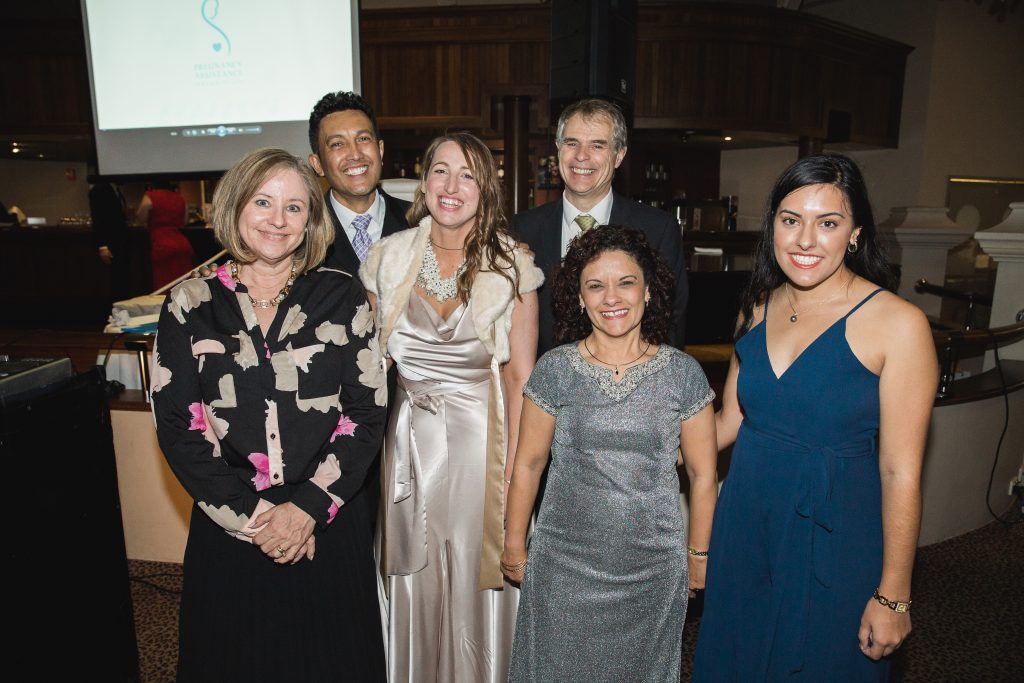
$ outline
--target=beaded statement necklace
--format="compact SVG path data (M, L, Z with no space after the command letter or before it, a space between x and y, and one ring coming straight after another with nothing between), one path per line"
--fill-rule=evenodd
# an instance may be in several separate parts
M289 277L285 285L273 299L256 299L249 295L248 296L251 305L255 308L263 309L275 307L288 296L290 289L294 283L297 273L295 264L293 260ZM230 275L236 284L241 284L238 274L239 270L238 264L233 261L230 264Z
M441 278L437 259L433 249L432 240L425 250L423 260L417 277L416 284L423 289L438 302L442 302L458 298L458 278L466 270L466 264L464 260L454 274L447 278Z

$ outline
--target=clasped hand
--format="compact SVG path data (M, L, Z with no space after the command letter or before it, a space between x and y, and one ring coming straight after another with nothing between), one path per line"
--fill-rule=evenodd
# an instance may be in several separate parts
M909 613L898 613L880 604L875 599L869 599L866 607L862 616L858 637L862 653L874 660L878 660L893 653L901 644L911 630L911 621Z
M263 526L252 541L277 564L295 564L304 557L312 561L315 553L315 538L312 533L316 524L310 515L292 503L286 502L259 515L254 521L254 526Z

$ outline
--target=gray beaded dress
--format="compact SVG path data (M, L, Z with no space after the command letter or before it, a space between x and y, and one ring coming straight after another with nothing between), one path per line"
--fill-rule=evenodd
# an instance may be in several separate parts
M574 343L548 351L539 361L523 393L556 419L547 487L529 547L529 561L523 582L509 678L512 682L567 681L666 682L679 680L681 638L687 603L686 542L679 505L679 483L676 467L681 422L699 413L715 396L696 360L664 344L650 361L627 369L618 384L611 371L585 362Z

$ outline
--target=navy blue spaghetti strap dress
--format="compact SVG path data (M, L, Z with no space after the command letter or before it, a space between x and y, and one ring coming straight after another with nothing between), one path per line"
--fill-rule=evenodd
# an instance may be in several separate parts
M875 662L861 653L857 639L861 615L880 578L882 561L881 493L878 461L879 379L854 356L846 339L846 320L880 290L872 292L812 342L779 377L767 356L766 319L737 341L735 349L740 363L737 390L744 417L715 513L706 584L705 607L698 638L693 681L887 681L889 662Z

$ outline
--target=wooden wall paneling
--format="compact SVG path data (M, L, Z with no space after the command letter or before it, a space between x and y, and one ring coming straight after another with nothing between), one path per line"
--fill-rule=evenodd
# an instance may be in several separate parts
M806 14L773 8L705 3L642 5L638 29L636 128L686 128L712 130L730 129L822 137L827 133L829 108L851 113L851 137L856 142L881 146L895 146L898 140L898 121L906 56L911 47Z
M14 33L4 38L7 46L0 51L0 91L3 105L0 109L0 127L10 133L33 134L43 132L55 132L63 134L88 134L92 128L91 102L81 26L77 27L77 34L61 23L38 28L46 40L29 40Z
M549 8L539 6L509 10L505 8L430 8L419 10L363 11L361 27L363 93L379 109L382 128L445 128L455 125L481 130L494 130L493 98L511 94L530 94L532 98L547 91L547 57L549 53ZM503 84L517 84L516 89L527 92L499 92L493 88ZM540 111L545 102L532 104L531 109Z

